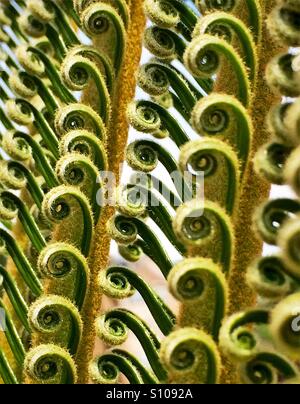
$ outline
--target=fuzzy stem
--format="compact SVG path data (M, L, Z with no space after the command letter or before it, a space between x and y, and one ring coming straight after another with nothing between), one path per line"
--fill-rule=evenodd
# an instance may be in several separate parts
M229 314L231 314L245 309L254 306L256 299L254 292L249 286L246 280L246 270L257 256L260 256L262 251L262 243L252 229L252 219L255 208L260 205L263 201L269 197L270 189L270 184L257 175L254 170L252 160L258 149L269 140L270 135L265 126L265 118L271 105L279 101L269 89L265 80L265 73L266 65L273 56L281 52L282 48L273 40L268 31L264 21L261 39L258 50L259 56L259 60L258 73L254 89L254 95L251 109L254 129L254 135L249 165L244 178L244 183L240 194L239 213L235 223L235 231L237 241L234 261L229 282L230 296ZM261 0L263 15L263 21L267 17L275 5L275 0L267 1ZM223 375L223 382L232 384L235 380L231 365L227 364L226 368Z
M252 231L252 219L255 208L268 198L270 190L270 185L255 173L251 162L246 173L243 188L241 192L239 214L236 223L236 236L239 241L236 247L235 263L232 273L230 284L231 293L232 297L229 312L232 313L242 310L253 305L255 301L255 297L246 282L245 275L246 269L250 265L254 258L261 254L262 248L262 242L257 238L256 234ZM282 51L282 47L279 47L270 36L265 23L263 27L262 39L259 51L259 70L255 88L255 94L252 105L252 116L254 128L254 135L250 162L258 149L269 140L270 135L265 127L265 118L271 105L279 101L269 89L265 80L265 73L266 65L272 57ZM264 18L268 15L276 2L273 0L268 2L262 1L262 5L264 8Z
M109 170L115 174L117 183L119 183L120 177L120 166L124 160L126 146L128 137L127 106L134 96L136 86L135 73L137 70L140 60L142 45L142 38L145 26L145 19L143 11L143 0L136 0L130 4L131 18L127 34L127 43L124 60L123 67L120 72L117 89L112 105L112 116L108 138L108 152ZM82 340L77 357L78 370L79 378L78 382L84 384L88 382L88 365L92 358L96 334L95 332L94 321L101 307L101 296L98 289L96 280L99 273L107 268L110 244L110 239L106 231L105 225L114 212L112 208L105 207L101 219L96 227L95 234L95 240L90 260L90 266L91 270L90 279L90 289L86 299L85 307L83 312L83 316L86 320L84 326Z

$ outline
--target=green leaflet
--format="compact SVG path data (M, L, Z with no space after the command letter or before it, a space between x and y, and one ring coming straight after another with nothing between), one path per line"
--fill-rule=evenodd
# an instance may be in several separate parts
M220 363L221 363L218 350L212 339L202 331L192 328L183 328L180 330L176 331L164 340L161 350L161 356L162 362L167 368L169 381L174 383L183 382L187 382L197 384L217 384L219 380L221 368Z
M119 299L127 298L133 295L136 290L140 293L152 314L162 332L166 335L173 329L176 320L174 315L152 288L147 285L145 281L132 271L125 267L110 267L104 273L100 273L98 282L101 290L108 296Z
M243 175L249 160L251 145L253 134L253 129L251 119L248 112L236 98L228 95L214 93L197 102L192 113L192 125L199 135L203 135L219 139L230 144L237 154L240 161L241 169Z
M24 365L24 372L27 379L29 381L33 384L72 384L76 383L77 377L76 367L72 358L67 351L57 346L50 344L44 344L32 349L28 353Z
M214 262L222 264L224 273L228 276L230 271L234 247L234 231L230 219L224 211L218 205L211 202L204 202L204 206L200 206L196 199L184 204L177 210L173 225L175 232L182 243L189 247L191 254L207 258L211 258Z
M220 38L207 34L204 34L193 39L185 51L184 59L186 67L190 71L196 76L204 78L210 77L217 73L221 65L221 57L225 57L230 63L238 81L238 88L237 97L245 107L249 107L251 95L250 84L245 66L242 60L233 47L224 40Z
M148 359L153 371L159 380L162 381L166 379L166 372L159 360L158 352L160 347L160 343L155 335L146 324L145 322L129 311L122 309L117 309L106 313L106 314L96 320L96 329L99 336L101 338L108 344L113 346L120 345L125 342L128 336L128 328L135 334L142 346Z
M191 325L199 329L202 329L209 334L217 341L220 327L226 312L228 299L228 293L226 279L219 266L215 264L209 259L197 258L190 258L182 261L175 266L170 273L168 279L170 291L178 300L182 302L181 312L179 318L179 322L182 327Z
M53 295L48 295L41 297L30 306L28 315L32 329L35 333L40 333L42 337L40 340L42 343L50 338L53 343L66 348L72 356L76 354L80 340L82 331L82 324L80 316L75 306L65 298Z
M228 214L233 214L238 198L239 174L239 163L234 152L224 143L218 140L203 138L201 140L191 141L181 148L181 153L179 159L180 168L183 173L190 172L193 176L195 183L199 174L204 175L205 187L205 197L212 201L217 203L226 210Z

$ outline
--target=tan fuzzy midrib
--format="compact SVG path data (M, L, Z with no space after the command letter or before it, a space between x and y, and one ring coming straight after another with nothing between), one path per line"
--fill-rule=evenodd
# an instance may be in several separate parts
M136 85L136 72L141 58L142 42L142 38L146 21L143 11L143 0L135 0L130 8L131 12L131 17L127 35L127 42L123 65L120 75L117 82L115 95L112 104L112 116L108 133L107 151L108 155L109 169L116 175L116 186L119 182L120 178L119 167L124 161L126 145L127 145L129 126L127 119L126 112L128 103L134 98ZM114 208L106 206L103 210L100 221L96 226L93 245L89 260L90 268L90 286L82 314L84 321L84 326L82 339L77 356L76 361L78 368L78 383L83 384L89 383L88 366L93 357L94 348L96 339L96 334L94 325L96 317L100 314L102 297L97 284L97 279L99 272L105 270L109 262L110 239L106 230L106 224L109 219L114 213Z
M265 69L268 62L273 56L282 51L282 47L275 43L269 34L265 23L264 25L257 51L258 57L258 66L256 79L252 86L252 103L249 109L253 122L253 139L249 161L240 190L236 209L232 218L235 230L235 245L229 280L230 301L227 315L255 306L256 296L245 280L246 270L256 257L261 255L263 244L257 237L252 227L252 216L256 207L270 196L270 184L254 173L252 161L258 149L267 142L270 136L265 127L265 118L270 107L280 100L269 89L265 80ZM214 91L221 93L237 95L238 82L228 62L223 61ZM221 384L238 384L239 380L235 366L224 356L222 359L223 369L221 380ZM235 10L234 14L249 26L248 20L249 16L245 0ZM267 17L277 0L260 0L264 17ZM188 325L190 321L197 321L191 318L187 322L188 306L182 305L179 317L179 325ZM191 310L191 314L197 316L196 310Z
M261 254L262 250L262 242L257 236L252 225L252 219L255 209L265 200L269 197L270 191L270 184L261 177L256 174L253 167L253 159L258 149L270 140L270 133L267 131L265 123L266 116L271 106L279 102L281 98L270 91L265 79L265 72L267 63L271 60L273 56L281 52L285 49L274 41L269 34L265 23L262 35L261 47L259 50L259 66L252 106L250 110L253 124L253 138L249 165L245 175L244 182L240 193L239 212L235 225L236 236L239 241L236 247L235 262L231 274L231 284L232 296L229 314L245 309L251 306L255 303L255 296L246 283L245 274L246 270L255 258ZM267 16L276 3L276 0L271 0L267 2L261 1L265 9L264 15Z
M253 307L256 303L256 295L247 283L246 278L246 271L255 258L261 255L263 246L262 242L258 237L253 227L252 219L255 210L264 200L268 199L270 192L270 184L255 173L253 165L253 159L258 149L269 140L270 135L266 129L265 120L267 113L272 105L280 101L280 97L274 95L268 87L265 78L265 71L267 63L277 54L283 50L282 46L278 45L270 36L265 23L263 27L261 44L258 50L259 58L258 72L255 86L253 92L253 96L252 105L250 110L253 124L253 138L249 165L245 174L243 185L240 191L240 196L238 214L235 223L235 238L240 241L236 245L234 260L229 281L230 301L228 315ZM235 367L226 359L223 375L223 383L238 382L235 376ZM266 2L262 0L261 3L264 10L264 16L267 17L277 1L273 0Z

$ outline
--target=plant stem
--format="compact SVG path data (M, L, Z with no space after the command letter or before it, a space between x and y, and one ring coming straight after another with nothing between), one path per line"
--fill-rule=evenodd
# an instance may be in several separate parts
M259 51L259 70L256 82L254 95L251 109L254 128L254 134L249 166L246 172L240 198L240 202L239 213L235 224L236 236L239 241L236 246L235 262L231 273L230 286L232 299L229 311L230 314L247 308L255 303L255 297L246 282L245 275L246 270L255 258L262 253L262 243L252 230L252 218L256 207L269 197L270 189L270 185L255 173L252 162L253 157L259 148L268 141L270 135L266 129L265 124L265 118L271 105L277 102L278 98L270 91L265 80L265 73L266 65L272 57L282 51L282 48L270 37L265 22L263 28L262 39ZM262 1L262 5L264 8L264 18L268 15L276 2L273 0L268 2Z
M254 93L253 101L251 107L254 130L254 134L251 153L248 167L245 173L243 185L241 190L238 214L235 221L235 235L237 240L234 261L229 282L230 297L229 314L244 310L253 306L256 302L256 297L253 291L247 283L245 275L247 269L256 257L261 255L263 244L252 229L252 219L254 211L264 200L268 199L270 191L270 184L255 173L252 161L255 154L262 145L268 142L270 135L266 129L265 124L265 118L271 105L277 102L278 98L270 91L265 80L265 70L267 64L273 56L281 52L282 48L271 37L266 26L265 19L277 2L274 0L265 1L261 0L263 15L263 22L261 41L258 48L259 62L257 78L253 89ZM232 366L228 365L224 371L223 378L223 383L232 383Z
M135 74L139 65L141 55L142 43L142 38L145 27L145 19L143 11L143 0L136 0L130 3L131 19L127 34L127 43L123 65L117 83L117 89L112 102L112 116L108 138L108 151L109 170L115 174L117 185L120 180L120 165L124 162L125 151L127 143L129 126L127 120L126 112L128 103L134 98L136 85ZM100 220L96 227L94 240L94 244L90 260L90 288L86 300L83 312L83 317L85 320L82 339L77 356L79 383L87 384L89 379L88 370L88 365L93 355L95 340L96 336L94 324L96 317L100 310L102 298L96 281L99 272L105 270L108 264L110 244L110 239L106 231L106 223L115 211L110 207L105 207Z

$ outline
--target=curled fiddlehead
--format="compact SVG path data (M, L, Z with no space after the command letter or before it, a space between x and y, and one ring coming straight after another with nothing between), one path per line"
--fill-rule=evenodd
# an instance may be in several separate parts
M26 45L21 45L23 46L19 46L16 50L16 56L18 59L23 68L30 74L36 75L39 76L43 76L45 72L45 67L42 61L31 51L30 51Z
M24 165L16 161L11 160L6 162L2 161L0 163L0 182L10 189L22 189L26 186L32 198L36 205L40 208L44 195L43 191L40 188L39 184L34 176L28 168Z
M295 378L300 374L296 366L284 356L273 352L260 352L244 364L240 365L240 375L242 383L247 384L278 384L283 377L287 382L287 383Z
M243 55L246 65L249 70L249 75L252 82L256 76L257 64L256 47L251 33L245 24L238 18L228 13L219 11L221 12L215 12L200 19L194 30L193 35L194 38L198 36L206 34L215 35L227 40L230 44L236 35L243 49Z
M300 236L299 227L299 216L298 216L284 223L278 234L278 244L282 250L282 255L287 268L287 272L299 280L300 278L299 264L300 260L299 251L299 240Z
M184 253L185 249L178 241L174 233L172 226L173 218L168 209L167 203L150 189L141 185L135 184L129 184L125 187L120 187L117 194L117 207L120 212L121 213L129 217L143 217L148 213L150 218L158 225L170 242L179 252Z
M28 73L24 72L19 72L15 71L14 73L9 76L9 85L12 91L18 96L26 99L30 99L36 95L37 93L37 88L35 82L31 78L31 77Z
M38 299L30 306L28 315L32 329L38 334L43 342L46 342L50 340L55 344L59 345L68 349L71 355L75 355L80 341L82 330L82 322L78 311L74 305L70 301L63 297L54 295L43 296Z
M292 97L296 97L300 95L299 76L299 71L293 70L293 61L295 57L294 55L288 53L284 54L281 54L272 59L267 66L266 75L269 87L276 93L280 93L286 96Z
M36 66L36 71L40 65L40 68L45 76L49 79L52 85L53 91L58 98L64 103L69 103L76 102L76 99L72 93L66 88L56 67L53 63L50 57L44 53L42 49L41 51L38 46L34 47L30 46L29 47L21 48L23 53L21 55L22 58L25 59L23 63L19 57L20 62L24 68L29 73L34 74L36 73L32 72L26 64L26 58L32 58L38 66ZM58 37L56 41L60 38Z
M257 325L267 324L269 321L269 312L265 310L260 310L252 310L235 314L225 320L220 331L220 346L223 352L234 361L240 362L244 362L252 358L260 350L261 342L258 334L254 326Z
M300 212L300 203L296 200L282 198L268 201L258 208L255 214L254 221L257 230L265 242L272 244L276 244L279 230L281 229L285 221L295 216Z
M100 290L112 298L123 299L131 296L136 290L140 293L161 330L166 335L170 333L174 326L175 322L175 316L151 287L140 277L137 274L125 267L110 267L104 272L100 272L98 279Z
M224 211L217 205L212 202L206 201L202 207L198 200L192 200L178 208L173 224L175 232L183 244L192 249L197 249L197 255L205 257L212 258L216 263L220 262L223 266L223 270L227 275L230 269L234 245L233 239L234 237L234 231L230 219ZM221 248L216 248L217 244Z
M146 0L144 3L144 7L146 14L150 20L156 24L161 27L170 28L176 28L189 38L190 38L190 34L194 27L197 22L197 16L191 8L181 0Z
M242 2L239 0L196 0L196 3L202 13L214 11L214 10L235 13L233 12L239 11L238 7ZM262 24L262 6L258 0L247 0L245 3L245 7L247 7L249 16L249 25L257 42L260 36Z
M256 172L263 176L271 183L279 185L283 185L285 181L284 176L284 168L285 164L291 153L292 148L278 141L274 141L264 145L256 154L254 163Z
M167 62L169 62L177 58L183 65L183 56L186 49L186 43L181 37L181 36L171 30L155 26L151 26L145 30L144 39L144 46L158 59ZM162 106L168 108L172 105L186 118L186 111L180 110L180 100L173 94L168 92L159 96L152 96L158 101L162 102ZM213 79L200 79L196 77L195 79L204 92L211 93L213 86Z
M101 142L93 133L86 130L79 130L72 130L68 132L61 138L59 146L60 151L60 155L64 155L68 153L79 153L89 158L97 167L99 171L106 171L108 166L107 157L105 149Z
M136 141L138 142L131 143L127 149L127 162L129 166L138 171L149 172L153 171L157 166L159 161L159 157L154 147L155 147L156 143L152 142L144 141ZM174 160L173 166L176 167L176 162Z
M167 134L176 144L179 147L187 141L189 140L188 136L175 119L167 110L158 104L147 100L140 100L138 101L134 101L129 104L127 111L127 116L131 125L138 131L151 134L157 137L162 131L167 132Z
M270 329L276 348L293 359L299 359L300 351L299 335L300 311L300 295L299 292L289 296L284 299L272 310L270 324Z
M295 3L291 4L280 2L273 10L268 19L268 27L273 36L279 41L290 46L299 46L300 44L299 38L300 38L299 22L300 10L299 5Z
M9 136L7 140L10 144L11 149L10 149L12 156L20 159L20 160L28 156L32 156L35 162L36 167L43 176L48 186L51 188L58 185L58 181L53 170L51 165L47 157L47 153L33 137L25 133L17 131L8 133L8 137Z
M93 3L93 0L73 0L72 2L75 10L78 15L80 15L85 8L92 3Z
M139 242L136 237L141 237L141 245L144 252L147 255L157 264L166 278L173 265L166 251L162 246L158 238L144 221L136 218L130 218L120 215L115 215L107 224L107 230L112 239L116 241L118 244L127 246L130 245L136 241Z
M31 157L32 155L32 151L29 145L25 140L20 138L16 136L17 131L16 133L13 129L4 133L2 139L1 145L4 151L12 158L16 160L21 161L27 162Z
M53 154L57 159L58 155L58 141L55 133L52 129L49 124L45 119L41 112L36 108L29 102L23 99L17 99L15 100L9 100L6 105L9 117L17 123L21 125L30 125L32 122L43 138L44 141L48 148Z
M270 133L275 137L279 139L288 145L292 145L297 144L297 137L294 138L294 132L290 130L289 131L285 122L285 118L289 110L293 104L289 102L285 102L276 105L271 108L269 113L267 116L267 126ZM294 118L292 122L296 122L295 121ZM293 118L295 115L293 112ZM288 122L291 122L289 119Z
M105 0L105 3L111 4L117 10L119 14L122 18L125 25L127 28L129 17L129 9L126 0ZM87 7L96 2L97 1L91 0L73 0L75 11L80 15Z
M132 143L127 147L126 158L128 165L135 170L147 173L149 173L155 169L159 162L164 166L170 175L172 180L179 195L184 199L188 200L192 198L192 192L188 183L184 179L181 174L178 173L178 164L172 155L163 147L157 143L144 139L146 140L139 140Z
M27 7L30 12L37 18L47 23L51 21L55 18L55 14L53 9L51 6L51 1L43 0L29 0L27 4Z
M119 254L120 254L122 258L129 262L137 262L142 258L143 254L143 250L140 245L139 247L137 240L136 242L130 245L119 245L118 248Z
M153 60L141 66L138 73L138 85L147 93L152 96L160 96L166 93L169 89L171 87L180 99L180 101L187 112L193 108L197 100L201 95L196 88L193 88L191 84L187 82L183 75L171 65L161 62L158 60Z
M25 203L17 196L11 192L7 191L0 191L0 217L4 220L11 220L16 217L18 217L21 223L25 232L36 249L40 251L46 244L45 240Z
M60 186L52 189L44 198L42 208L44 214L49 221L57 224L62 222L67 219L71 214L75 214L80 212L80 216L83 221L82 233L80 236L80 244L81 250L84 256L88 255L93 234L93 217L89 202L84 194L76 188L71 186ZM74 242L78 240L71 240L74 238L74 234L67 234L71 242Z
M81 91L85 89L92 78L96 86L99 97L98 101L99 105L99 114L105 123L108 123L110 114L110 97L103 77L96 64L89 59L81 56L74 56L71 52L71 55L67 55L61 67L62 78L69 88L74 91Z
M293 103L287 104L288 108L286 108L285 112L286 112L284 116L282 117L284 126L288 135L288 138L292 144L297 146L300 142L299 137L299 132L300 122L299 118L300 112L300 98L297 98Z
M239 0L196 0L195 2L199 8L202 13L204 13L208 11L219 10L225 11L228 12L232 12L239 2Z
M203 329L206 332L211 335L217 340L221 323L225 314L228 300L228 292L225 277L218 265L214 264L211 260L199 258L189 258L178 263L171 271L168 277L169 288L174 296L183 303L181 310L180 323L182 327L187 326L192 326Z
M86 130L95 134L99 140L105 142L106 138L106 130L103 122L99 115L90 107L83 104L78 103L76 104L70 104L62 108L57 112L55 120L55 124L56 132L61 136L66 134L72 130Z
M165 380L166 376L165 370L160 362L158 350L160 349L160 344L157 338L144 321L139 318L134 314L124 309L115 309L103 315L96 320L96 330L99 337L107 343L114 346L119 345L126 341L128 334L128 327L134 333L139 340L143 348L153 370L159 380Z
M162 60L170 61L177 58L182 60L183 56L186 46L184 41L181 37L171 30L159 27L154 25L146 29L144 35L144 44L147 49L156 57Z
M40 34L43 30L46 35L50 30L54 32L54 24L58 31L64 44L68 47L78 43L78 40L69 23L69 21L66 17L65 13L61 7L51 0L44 0L41 2L32 2L30 7L34 9L27 13L31 17L26 19L23 13L20 18L24 26L24 31L26 28L26 34L30 36L40 37L39 32ZM30 29L34 33L30 34ZM50 25L51 22L55 23L52 25Z
M300 148L299 146L293 150L288 159L286 162L284 169L284 177L286 181L293 189L296 193L298 196L300 193L300 173L299 156L299 152Z
M6 103L6 111L9 118L13 121L19 125L29 125L31 124L33 120L32 118L30 109L26 108L25 104L19 103L15 100L8 100ZM23 106L24 104L24 108L23 110Z
M124 24L127 30L129 24L130 18L130 11L128 2L125 0L108 0L107 3L112 5L118 12L118 13L122 18Z
M35 46L37 49L41 51L52 60L54 59L54 65L56 62L55 58L59 61L63 59L62 55L60 53L62 47L61 43L60 38L58 35L57 31L53 28L54 29L50 31L53 33L55 32L55 39L59 42L55 44L52 40L47 38L48 37L43 37L36 41ZM55 45L61 45L56 47ZM50 26L48 25L48 30Z
M118 211L122 214L129 217L146 218L147 216L147 204L149 204L148 193L149 189L137 184L133 185L128 183L126 186L120 186L116 191L116 206Z
M50 294L52 289L58 294L69 297L81 311L83 305L89 282L89 269L86 260L76 248L71 245L64 243L52 243L45 247L39 256L38 263L38 267L43 277L52 281L48 288Z
M156 24L161 27L168 28L174 28L179 24L180 20L180 15L178 11L172 4L170 1L145 0L144 6L146 14L150 20Z
M229 60L238 81L238 89L237 96L244 106L248 107L251 98L250 83L244 63L233 47L228 42L221 38L211 35L205 34L193 39L186 49L184 56L185 65L192 74L201 78L209 78L218 72L221 64L221 58L224 57Z
M59 105L51 92L45 84L39 77L31 75L24 71L20 71L16 72L9 76L9 84L12 91L18 96L29 100L33 98L37 94L40 96L44 103L48 112L50 113L51 119L55 112L59 107Z
M96 200L96 196L99 189L98 170L91 160L87 157L77 153L67 153L58 160L56 166L56 173L58 178L63 184L71 186L78 187L88 198L95 216L95 222L97 222L100 214L100 207Z
M21 189L25 187L26 185L26 179L22 171L16 169L8 164L12 161L0 161L0 180L1 184L8 188L15 190Z
M205 183L205 194L208 199L214 202L218 202L229 214L232 214L237 200L237 192L239 181L239 162L233 150L223 142L216 139L208 139L202 138L202 139L191 141L185 144L181 149L179 161L179 166L183 174L189 172L196 183L199 175L204 175Z
M119 72L122 62L124 53L126 34L124 23L121 17L113 6L100 2L96 2L98 3L92 4L81 13L82 26L87 35L91 37L98 37L110 31L114 32L113 44L114 53L113 62L116 72Z
M115 216L108 225L108 230L112 238L116 241L122 245L129 245L135 242L138 236L138 229L134 222L129 219L128 217L124 216Z
M110 93L112 92L115 78L115 74L114 69L110 60L108 56L104 53L92 46L83 45L79 45L74 47L68 51L68 57L77 56L81 56L90 60L95 63L103 75L104 76L107 88Z
M229 95L214 93L198 101L193 110L192 115L191 123L196 132L203 136L218 137L220 140L228 142L235 150L239 158L243 173L247 164L249 156L253 130L251 119L247 111L243 106L236 98Z
M161 360L168 373L168 380L172 383L218 384L221 371L221 359L216 345L211 337L200 330L193 328L183 328L170 334L162 343L160 354Z
M281 257L277 256L266 256L268 257L263 257L255 261L247 270L247 281L251 286L261 297L273 300L279 300L293 291L293 281L289 275L286 266Z
M31 13L26 11L18 18L18 23L20 27L20 28L24 34L34 38L39 38L45 35L46 31L46 26L44 22L37 18Z
M64 349L52 344L44 344L32 349L26 355L24 366L24 371L27 379L36 384L75 384L77 380L77 372L75 363L70 354Z
M147 370L140 363L134 356L123 350L112 350L112 351L96 358L90 363L89 372L90 376L94 383L99 384L117 384L119 380L121 373L126 377L131 384L154 384L158 383L157 379Z

